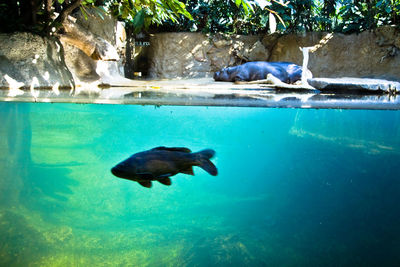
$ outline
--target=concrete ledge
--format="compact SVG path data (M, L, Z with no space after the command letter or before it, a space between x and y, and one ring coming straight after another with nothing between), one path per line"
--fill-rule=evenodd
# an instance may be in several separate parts
M345 77L343 78L314 78L308 79L308 83L315 88L322 91L327 90L333 91L334 90L355 90L382 91L390 93L397 92L395 91L400 91L400 82L391 81L380 79L358 78L351 78Z

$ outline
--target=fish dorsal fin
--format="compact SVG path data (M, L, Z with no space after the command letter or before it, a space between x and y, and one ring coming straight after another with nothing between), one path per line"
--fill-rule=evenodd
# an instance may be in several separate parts
M158 181L163 184L169 186L172 184L171 179L168 177L160 179Z
M191 151L190 149L183 147L167 147L162 146L154 148L151 150L159 150L174 151L190 153Z
M138 183L144 187L149 188L153 187L152 186L152 182L150 181L138 181Z
M194 175L193 168L191 165L189 168L188 166L188 168L181 171L181 173L187 174L190 175Z

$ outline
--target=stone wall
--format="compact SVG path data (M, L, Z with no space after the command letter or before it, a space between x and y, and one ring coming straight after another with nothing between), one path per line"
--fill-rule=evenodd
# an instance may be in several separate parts
M74 81L72 76L64 61L64 52L61 43L55 38L47 38L29 33L16 33L12 34L0 34L0 87L8 88L9 84L5 77L8 76L20 84L18 86L29 87L33 84L37 87L51 87L57 83L62 87L74 87Z
M154 78L184 78L207 77L212 76L213 72L227 66L237 65L245 62L261 60L270 61L290 61L302 65L302 53L298 47L315 46L327 33L316 33L281 35L256 35L250 36L230 35L209 35L198 33L158 33L150 36L150 46L146 51L145 58L149 60L149 77ZM349 35L339 34L334 34L327 44L310 55L309 68L313 73L314 77L373 77L400 80L400 33L394 27L384 27L375 31Z
M385 39L383 28L381 32L377 31L373 32L365 32L358 34L347 35L341 34L334 34L332 39L324 46L319 49L314 53L310 53L309 68L313 73L314 77L368 77L392 79L396 80L400 79L400 70L398 67L400 63L400 55L399 51L400 47L394 45L396 38L400 38L399 34L394 34ZM289 35L279 38L271 53L270 61L290 61L302 65L302 54L298 47L303 47L312 46L319 42L323 37L324 33L310 33L304 36L298 35Z
M150 35L150 47L146 50L148 54L146 58L150 60L149 76L152 78L185 78L206 77L212 75L212 72L229 65L236 65L246 61L267 60L269 56L269 51L260 43L260 36L219 35L211 36L200 33L162 33Z

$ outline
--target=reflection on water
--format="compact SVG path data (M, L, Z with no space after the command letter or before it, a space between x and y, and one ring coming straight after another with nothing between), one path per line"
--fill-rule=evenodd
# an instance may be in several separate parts
M398 253L400 237L400 185L398 168L400 143L400 113L396 111L365 111L184 107L167 107L102 105L1 103L0 108L0 178L0 266L91 266L95 265L150 266L276 266L397 265L400 261ZM116 178L110 172L111 167L131 154L161 145L191 147L194 152L209 146L217 151L214 161L220 172L215 178L198 167L194 176L179 174L173 177L173 186L167 187L157 183L150 190L130 181Z
M315 108L373 109L396 110L400 109L400 101L395 92L373 91L341 90L321 91L306 89L292 89L272 88L267 85L252 85L236 87L232 84L220 85L222 84L184 85L174 84L155 86L145 83L141 85L139 84L134 87L113 87L106 89L81 88L72 94L69 90L59 90L55 88L51 90L42 89L33 94L24 90L22 95L10 96L7 90L0 90L0 101L46 102L65 103L93 103L153 105L215 106L258 107Z

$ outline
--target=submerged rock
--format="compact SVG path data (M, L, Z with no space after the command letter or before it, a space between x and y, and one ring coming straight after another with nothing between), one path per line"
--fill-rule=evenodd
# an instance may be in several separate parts
M386 92L399 91L400 89L400 83L398 82L380 79L360 78L356 78L344 77L342 78L314 78L308 79L308 83L315 88L321 90L365 90L376 91L381 90Z

